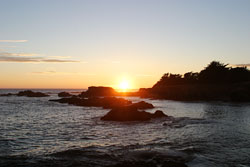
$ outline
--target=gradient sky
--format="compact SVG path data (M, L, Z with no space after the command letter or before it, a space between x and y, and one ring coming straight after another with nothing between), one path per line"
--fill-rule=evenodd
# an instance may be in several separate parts
M66 0L0 0L0 88L86 88L92 85L98 86L100 85L116 87L123 78L129 79L133 88L150 87L166 72L180 73L201 71L210 61L216 60L234 65L239 64L249 65L250 61L250 0L244 0Z

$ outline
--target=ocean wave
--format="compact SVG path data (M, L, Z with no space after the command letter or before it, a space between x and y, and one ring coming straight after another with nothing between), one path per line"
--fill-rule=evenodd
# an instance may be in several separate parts
M57 162L64 161L70 161L67 163L72 163L76 160L79 165L88 166L111 166L115 167L122 166L128 166L132 167L139 166L148 167L146 166L155 167L161 166L164 167L186 167L185 163L189 162L193 157L183 152L172 150L147 149L144 145L131 146L119 147L113 147L101 148L98 146L92 146L83 148L73 149L63 151L54 153L48 156L53 157Z
M211 120L204 119L198 118L181 117L178 118L171 117L171 118L164 122L163 125L163 126L167 126L175 128L180 128L184 127L188 125L197 124L206 124L215 123L215 121Z

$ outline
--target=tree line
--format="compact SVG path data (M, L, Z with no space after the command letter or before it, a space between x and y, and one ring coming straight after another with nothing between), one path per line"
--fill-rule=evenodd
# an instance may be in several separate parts
M228 67L228 64L224 64L217 61L212 61L209 65L199 72L188 72L183 75L179 74L165 73L162 77L153 87L165 86L170 85L193 84L228 84L244 82L250 81L250 70L247 69L247 67L238 67L232 68L234 67Z

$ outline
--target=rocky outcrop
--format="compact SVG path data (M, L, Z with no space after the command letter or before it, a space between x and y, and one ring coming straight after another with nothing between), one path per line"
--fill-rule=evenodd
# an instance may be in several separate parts
M137 103L133 103L130 101L123 98L111 97L96 97L82 98L78 96L73 96L69 98L65 98L50 100L51 101L62 103L70 104L78 106L93 107L101 107L107 109L112 109L111 111L101 118L101 120L120 121L145 121L149 120L153 118L168 117L162 111L158 110L154 113L150 113L143 111L139 111L139 109L150 109L155 107L151 104L144 101L142 101Z
M156 118L165 117L167 117L165 116L169 117L162 112L164 111L159 110L156 110L154 114L150 115L153 117L151 118Z
M45 97L50 96L46 94L41 92L34 92L30 90L24 90L26 91L21 91L16 94L18 96L34 97Z
M139 101L141 102L134 103L130 105L138 109L151 109L155 107L151 104L144 101Z
M108 109L109 109L122 106L130 105L133 103L130 101L122 98L110 97L96 97L84 98L80 98L76 96L74 96L70 98L63 98L61 99L49 100L52 101L63 103L71 104L79 106L94 107L102 107Z
M88 87L88 90L81 93L79 96L80 97L86 98L87 97L102 97L119 96L139 96L138 92L118 92L114 89L112 87L108 87L98 86L100 87L90 86L92 87Z
M66 92L60 92L59 94L58 92L58 97L71 97L72 95L70 93Z
M83 97L91 97L106 96L116 96L117 94L117 93L113 88L109 87L105 87L99 86L101 87L97 87L91 86L93 87L88 87L88 90L85 92L83 92L78 96Z
M250 70L246 67L228 67L227 68L228 64L224 64L217 61L212 61L209 65L199 72L194 73L192 72L188 72L183 75L179 74L165 73L158 82L154 84L152 88L141 88L138 92L138 96L145 98L164 99L168 100L189 101L218 101L241 102L250 102Z
M117 121L121 122L128 121L147 121L151 119L156 118L169 117L162 112L163 111L157 110L154 114L143 111L140 111L135 107L131 105L132 106L126 106L115 108L108 112L105 116L101 117L101 120L108 121Z
M8 93L6 94L0 94L0 96L12 96L17 94Z
M106 109L110 109L118 107L128 106L132 108L139 109L151 109L155 107L151 104L144 101L136 102L138 103L133 103L130 101L123 98L111 97L96 97L82 98L78 96L73 96L68 98L55 99L49 100L51 101L70 104L78 106L95 107L102 107Z

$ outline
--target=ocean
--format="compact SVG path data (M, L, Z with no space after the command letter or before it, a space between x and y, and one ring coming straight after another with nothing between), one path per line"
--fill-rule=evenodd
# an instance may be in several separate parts
M57 93L65 91L77 93L83 90L34 90L42 92L49 93L50 97L20 97L14 96L4 97L0 97L0 167L11 166L33 167L42 166L58 166L62 167L77 166L91 167L116 166L147 166L164 167L171 160L185 163L189 167L250 167L250 103L203 102L181 102L166 100L160 100L142 99L135 97L125 97L128 99L137 102L143 100L153 104L156 108L145 111L152 112L157 110L161 110L166 114L175 118L172 122L164 119L157 119L144 122L128 122L124 123L108 121L101 121L100 117L106 114L110 110L96 107L82 107L48 101L51 99L57 99ZM0 90L0 94L7 93L15 93L21 90L5 90Z

